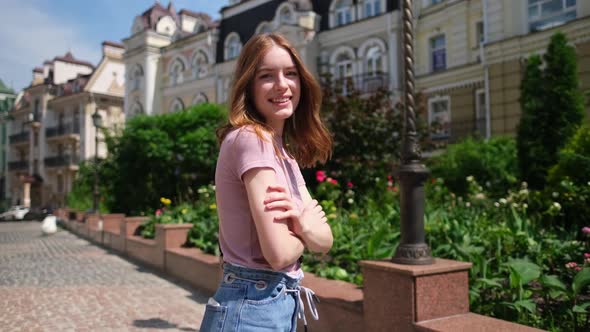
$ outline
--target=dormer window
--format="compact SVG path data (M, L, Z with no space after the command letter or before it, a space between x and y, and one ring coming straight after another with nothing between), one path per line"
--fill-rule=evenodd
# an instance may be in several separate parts
M335 27L349 24L353 22L354 18L353 14L353 10L354 6L353 5L352 0L337 0L333 3L332 11L333 15L332 22L332 26Z
M365 17L370 17L380 15L382 12L382 0L365 0L364 9L364 10Z
M270 23L268 22L263 22L259 24L256 30L256 34L272 33L272 28Z
M225 60L228 61L234 59L238 57L241 50L242 45L238 34L234 32L231 32L226 39L225 44Z

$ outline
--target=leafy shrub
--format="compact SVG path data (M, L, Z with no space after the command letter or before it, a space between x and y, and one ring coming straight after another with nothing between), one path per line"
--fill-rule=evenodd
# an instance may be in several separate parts
M469 138L459 143L450 145L445 153L427 162L434 178L442 178L449 189L459 195L463 195L467 192L468 186L467 176L471 175L478 179L492 195L497 196L505 193L507 189L516 183L517 177L516 149L514 140L506 137L496 137L486 141Z
M197 196L193 189L210 183L213 179L218 148L216 141L215 130L226 118L225 110L221 106L212 104L200 104L181 112L152 116L136 116L129 121L121 137L112 137L107 141L111 155L104 163L101 176L106 179L110 179L108 191L110 198L108 202L110 210L124 212L128 214L137 214L153 211L153 203L162 196L169 197L176 202L188 202L194 200Z

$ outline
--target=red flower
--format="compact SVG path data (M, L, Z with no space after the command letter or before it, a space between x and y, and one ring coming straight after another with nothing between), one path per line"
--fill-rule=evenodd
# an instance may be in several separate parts
M337 185L338 185L338 184L337 180L334 179L330 177L329 177L325 179L327 180L325 181L327 181L332 184Z
M324 182L326 180L326 176L325 171L321 171L321 170L316 172L316 180L319 182Z
M155 213L156 216L160 216L162 214L162 210L161 209L157 209Z
M347 187L349 188L353 188L353 183L349 181L348 183L347 181Z

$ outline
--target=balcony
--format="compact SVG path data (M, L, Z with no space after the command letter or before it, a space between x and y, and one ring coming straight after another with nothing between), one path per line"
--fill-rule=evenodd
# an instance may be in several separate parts
M27 144L29 143L29 139L30 133L28 132L20 132L22 133L14 134L9 136L9 140L10 144Z
M29 113L29 122L33 128L39 128L41 125L41 114L38 112L32 112L34 113Z
M21 161L14 161L8 162L8 170L11 171L21 171L26 170L27 172L29 167L29 163L27 160L23 160Z
M336 94L344 95L348 95L357 90L361 95L375 93L381 89L389 90L389 78L387 73L383 72L379 72L377 73L366 73L342 78L334 79L329 83Z
M79 139L80 130L80 126L77 124L74 125L70 123L71 124L63 124L56 127L47 128L45 133L47 140L57 140L70 138L75 139Z
M46 168L68 167L73 170L78 169L79 158L78 156L64 155L57 155L59 156L47 157L44 160L44 164Z

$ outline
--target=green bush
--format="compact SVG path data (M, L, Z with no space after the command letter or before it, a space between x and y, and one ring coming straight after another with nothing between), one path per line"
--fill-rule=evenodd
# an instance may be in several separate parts
M154 203L161 197L169 197L175 202L189 202L197 198L194 188L211 183L213 178L218 150L215 133L216 128L226 120L226 112L221 106L212 104L201 104L181 112L152 116L137 116L131 119L120 137L114 137L107 140L111 156L103 164L101 177L109 180L109 208L114 211L119 211L130 214L152 213L155 209Z
M495 196L501 195L517 182L517 172L516 149L514 140L506 137L496 137L486 141L469 138L459 143L450 145L445 153L428 161L428 165L433 177L442 178L450 190L458 195L464 195L467 191L469 182L465 179L469 176L473 176L485 187L486 191Z

